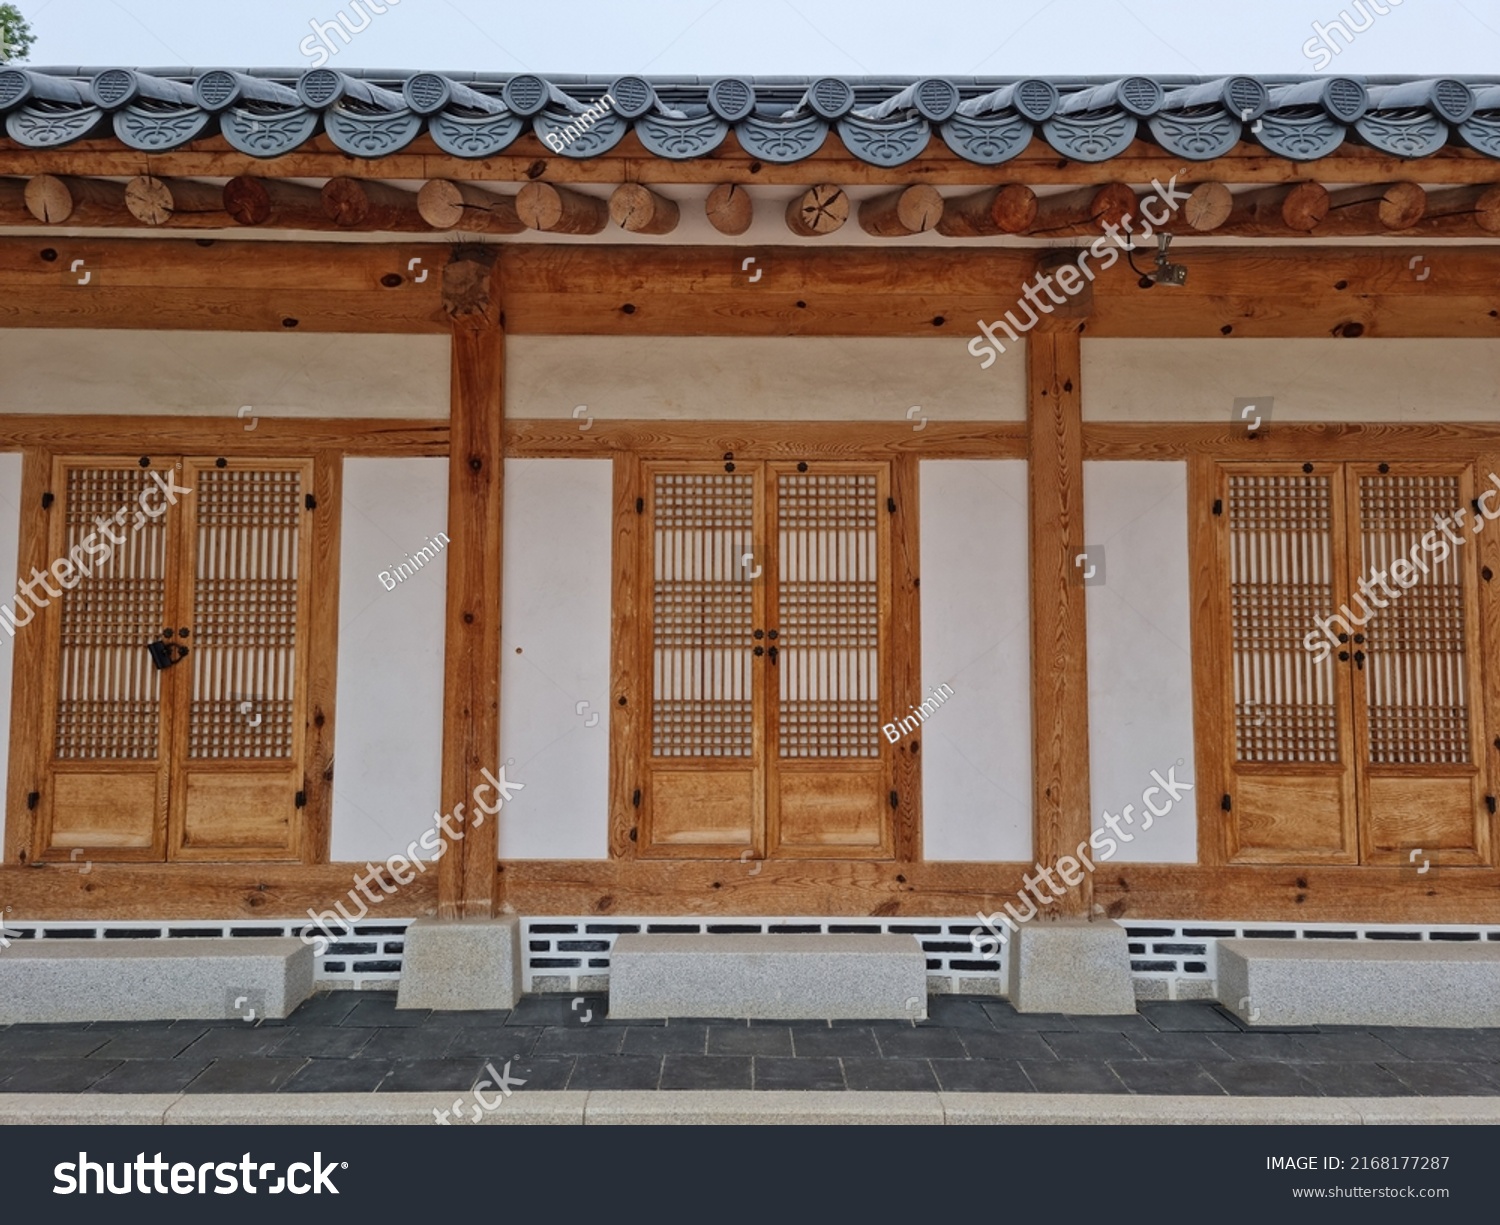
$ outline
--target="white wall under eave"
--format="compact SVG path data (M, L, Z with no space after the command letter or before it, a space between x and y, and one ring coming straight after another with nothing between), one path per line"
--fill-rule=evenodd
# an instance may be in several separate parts
M13 609L16 595L15 581L17 576L22 456L18 453L0 453L0 602ZM8 778L8 760L12 699L14 649L11 634L0 632L0 784Z
M973 327L951 338L705 337L585 337L520 335L507 338L505 415L514 418L569 418L581 404L580 422L638 419L705 420L857 420L911 425L914 431L928 421L1022 421L1025 416L1025 346L1012 346L988 371L965 349Z
M1084 421L1197 421L1229 423L1236 399L1271 397L1271 422L1326 421L1351 422L1492 422L1500 417L1500 340L1403 338L1317 339L1085 339L1082 343L1082 408Z
M612 460L510 459L505 461L504 486L500 747L508 781L522 785L500 812L499 852L501 859L596 859L608 857L608 776L613 517Z
M447 528L448 460L439 458L350 458L344 462L339 597L339 625L331 857L332 861L378 861L401 852L430 828L441 798L446 568L446 549L388 591L378 573L388 571Z
M0 413L152 414L234 418L248 404L247 425L261 417L447 418L449 411L450 340L443 335L314 334L81 329L0 328Z
M924 695L944 683L954 692L920 727L923 788L923 858L932 861L1030 861L1032 853L1032 790L1027 467L1022 460L922 461L920 465L921 669Z
M1153 786L1152 770L1178 782L1195 780L1194 757L1186 464L1181 462L1091 461L1083 464L1087 565L1102 566L1101 581L1086 586L1090 790L1094 829L1101 829L1104 811L1123 819L1123 807L1134 805L1133 823L1121 827L1133 841L1121 842L1112 859L1123 862L1195 862L1197 857L1197 791L1186 791L1164 816L1147 816L1142 801L1143 791ZM1169 805L1166 795L1156 793L1149 801L1159 810Z

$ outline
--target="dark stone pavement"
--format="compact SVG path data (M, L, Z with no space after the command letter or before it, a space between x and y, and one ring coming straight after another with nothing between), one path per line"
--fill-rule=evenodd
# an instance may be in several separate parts
M1309 1096L1327 1097L1500 1095L1500 1030L1434 1030L1385 1027L1322 1027L1279 1031L1249 1030L1218 1006L1207 1002L1143 1002L1137 1015L1118 1017L1020 1015L1007 1003L986 997L933 996L927 1022L755 1022L684 1018L651 1022L610 1020L604 995L526 997L511 1012L396 1012L394 993L342 992L317 994L285 1021L238 1020L0 1026L0 1093L246 1093L468 1091L482 1077L487 1061L533 1090L665 1089L893 1090Z

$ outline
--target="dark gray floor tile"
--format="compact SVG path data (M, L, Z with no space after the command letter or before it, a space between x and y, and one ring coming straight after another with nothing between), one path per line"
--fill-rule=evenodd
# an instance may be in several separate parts
M1132 1093L1143 1094L1223 1095L1225 1091L1207 1073L1202 1065L1194 1061L1179 1061L1159 1060L1153 1061L1128 1060L1110 1063L1110 1067Z
M477 1010L431 1010L425 1023L427 1027L452 1029L467 1028L471 1029L500 1027L508 1023L512 1010L508 1009L479 1009Z
M1032 1013L1020 1014L1008 1001L997 1000L984 1002L981 1006L997 1029L1002 1032L1025 1031L1068 1032L1077 1029L1071 1018L1060 1014Z
M1234 1060L1204 1065L1208 1074L1232 1096L1320 1096L1312 1082L1301 1075L1301 1069L1290 1065L1263 1060Z
M994 1025L981 1000L970 997L960 997L929 994L927 1002L928 1020L918 1025L935 1025L951 1029L993 1031Z
M1291 1062L1294 1056L1299 1052L1294 1035L1241 1033L1237 1034L1213 1034L1210 1039L1236 1061L1265 1061L1279 1063Z
M390 1060L390 1074L380 1083L378 1091L383 1093L400 1092L451 1091L467 1093L485 1073L482 1059L451 1060L433 1059Z
M623 1048L623 1053L628 1055L705 1054L707 1050L708 1027L701 1025L673 1025L658 1027L626 1027ZM749 1032L737 1029L731 1032L742 1033Z
M116 1066L104 1061L78 1057L23 1060L0 1058L0 1093L82 1093Z
M969 1057L959 1033L953 1030L917 1028L904 1030L876 1031L875 1035L882 1057L890 1059L964 1058Z
M972 1060L934 1059L929 1062L942 1090L957 1092L990 1092L1027 1093L1035 1091L1016 1061L996 1059Z
M583 1055L577 1058L566 1088L571 1090L656 1089L660 1083L662 1058L653 1056L617 1056Z
M299 1026L326 1025L340 1025L359 1003L369 999L368 993L353 991L318 992L298 1006L288 1019L291 1024Z
M794 1025L791 1030L795 1055L800 1058L821 1056L855 1058L879 1058L880 1052L873 1031L867 1028L837 1028Z
M1062 1062L1022 1061L1020 1066L1037 1090L1046 1093L1127 1093L1127 1088L1107 1063L1100 1061L1077 1061Z
M667 1026L687 1026L748 1027L750 1021L746 1018L725 1018L703 1017L679 1018L668 1018Z
M1385 1069L1418 1094L1425 1096L1500 1096L1500 1078L1495 1078L1495 1065L1434 1060L1392 1063Z
M117 1060L170 1060L185 1050L207 1032L158 1025L151 1027L144 1027L134 1032L123 1030L112 1033L105 1045L92 1053L91 1058Z
M1138 1011L1157 1030L1164 1033L1179 1033L1238 1032L1241 1028L1221 1012L1216 1004L1208 1001L1143 1001L1138 1003Z
M1137 1013L1113 1015L1091 1015L1069 1016L1070 1032L1122 1034L1129 1035L1158 1032L1147 1018Z
M911 1031L917 1027L912 1020L888 1019L862 1020L854 1019L833 1019L829 1021L830 1028L867 1028L877 1032Z
M1147 1057L1141 1052L1122 1034L1099 1032L1079 1033L1046 1033L1045 1039L1060 1060L1073 1060L1113 1062L1132 1060L1143 1060Z
M330 1059L314 1058L282 1085L279 1092L286 1093L342 1092L351 1093L373 1093L389 1073L391 1065L387 1061L368 1059Z
M160 1058L155 1059L135 1058L118 1064L87 1091L101 1093L172 1094L181 1092L209 1065L207 1060Z
M569 995L543 995L523 996L517 1003L506 1023L512 1025L575 1027L597 1026L607 1019L607 996L599 993L580 993Z
M1483 1036L1465 1030L1382 1028L1371 1031L1376 1037L1405 1058L1416 1061L1447 1062L1487 1062L1491 1060L1490 1045Z
M404 1028L417 1027L424 1024L429 1014L426 1009L396 1009L396 993L383 992L358 1001L339 1023L344 1026L357 1027L383 1027Z
M290 1031L284 1028L264 1028L248 1025L237 1029L217 1027L210 1029L183 1051L183 1057L199 1060L246 1058L268 1055L285 1037Z
M1021 1059L1048 1060L1057 1058L1055 1052L1041 1033L1019 1031L1006 1033L965 1031L959 1035L969 1056L976 1059L1008 1060L1012 1061Z
M1334 1097L1410 1096L1415 1092L1391 1072L1377 1064L1369 1062L1328 1062L1305 1063L1298 1066L1297 1071L1324 1095Z
M1350 1032L1301 1035L1288 1039L1294 1049L1285 1056L1288 1062L1382 1063L1404 1061L1405 1057L1394 1048L1369 1033Z
M306 1057L331 1060L352 1058L363 1053L371 1038L380 1031L368 1028L345 1028L334 1025L320 1026L297 1026L280 1030L282 1037L271 1052L274 1057Z
M467 1027L449 1030L450 1042L443 1054L444 1058L492 1057L498 1052L509 1058L529 1056L534 1049L536 1041L544 1031L540 1027L504 1026Z
M571 1056L553 1059L511 1059L508 1074L503 1060L490 1060L502 1075L508 1075L514 1089L517 1081L523 1082L525 1088L535 1091L550 1091L566 1089L575 1061Z
M261 1057L230 1057L216 1060L184 1088L185 1093L274 1093L306 1064L306 1060L295 1058L282 1059Z
M444 1028L389 1028L376 1030L363 1050L366 1057L397 1061L443 1060L458 1031Z
M622 1027L603 1028L547 1028L541 1032L532 1048L532 1053L537 1056L570 1055L616 1055L620 1053L626 1029Z
M107 1044L111 1040L107 1034L83 1029L37 1029L13 1027L0 1032L0 1060L25 1059L72 1059L85 1057Z
M846 1088L841 1064L837 1058L825 1057L792 1058L756 1056L754 1060L754 1088L758 1090L841 1090Z
M748 1056L691 1055L669 1054L664 1057L660 1088L664 1090L748 1090L753 1086L752 1059Z
M733 1055L776 1056L792 1056L794 1052L790 1028L783 1024L778 1027L753 1027L746 1028L709 1026L707 1051L709 1055L727 1056Z
M1159 1034L1133 1034L1128 1039L1129 1043L1150 1060L1186 1061L1226 1061L1233 1058L1230 1052L1215 1042L1210 1032L1173 1031Z
M843 1062L846 1082L850 1090L861 1091L935 1091L938 1087L936 1079L926 1059L881 1059L845 1058Z

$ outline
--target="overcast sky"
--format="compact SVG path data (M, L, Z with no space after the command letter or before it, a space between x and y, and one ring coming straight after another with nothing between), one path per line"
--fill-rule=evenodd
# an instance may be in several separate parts
M330 36L338 51L329 66L615 74L925 74L1307 73L1317 66L1304 50L1316 22L1329 23L1346 10L1363 30L1346 46L1334 30L1338 56L1325 56L1327 73L1500 75L1500 0L1384 0L1384 16L1367 0L1301 0L970 0L643 0L557 0L522 4L506 0L383 0L388 7L346 45ZM304 68L312 64L302 45L314 22L331 22L342 10L357 28L366 19L350 8L361 0L14 0L38 36L29 61L35 65L240 66Z

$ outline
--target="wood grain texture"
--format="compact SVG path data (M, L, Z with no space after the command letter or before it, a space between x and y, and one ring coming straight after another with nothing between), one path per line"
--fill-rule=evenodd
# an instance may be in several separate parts
M736 236L745 233L753 222L754 214L754 203L746 190L735 184L719 184L712 189L705 200L705 216L714 229L727 235Z
M331 847L337 677L343 473L343 456L335 451L321 451L314 458L314 495L317 503L312 522L313 599L309 623L305 745L304 756L307 802L303 815L302 859L305 864L328 864Z
M907 455L891 463L891 496L896 508L891 518L891 570L890 593L892 627L891 644L886 650L891 693L889 711L897 719L922 703L920 567L919 540L919 474L917 458ZM890 746L881 735L882 751L893 754L893 786L900 800L894 812L894 852L896 860L913 861L922 858L922 735L920 731Z
M639 849L639 807L634 798L643 785L642 738L647 697L644 687L644 640L639 594L642 520L644 492L638 459L633 455L616 454L612 465L614 532L611 561L612 585L610 663L611 677L609 793L610 801L609 845L611 858L635 858ZM511 455L515 436L508 432L505 441L506 453Z
M157 450L220 455L301 455L324 450L351 456L448 456L449 422L445 419L362 419L257 417L255 430L245 430L246 420L232 415L210 418L187 418L183 416L0 414L0 450L22 450L35 447L128 454L139 448L142 437L149 437Z
M1074 558L1084 550L1080 343L1075 333L1051 333L1029 337L1027 348L1028 377L1030 573L1034 771L1033 851L1039 863L1051 866L1091 835L1088 727L1085 590ZM1060 899L1055 916L1091 914L1090 874L1083 883Z
M1500 444L1500 425L1459 422L1392 423L1333 422L1315 423L1277 423L1252 435L1234 426L1210 422L1110 423L1093 422L1083 425L1084 459L1175 460L1193 456L1215 457L1226 460L1325 461L1353 460L1378 462L1394 458L1431 459L1469 459Z
M126 186L124 201L131 217L149 226L187 229L222 228L233 223L223 205L223 190L216 185L185 179L163 179L142 175L131 180Z
M626 183L615 189L609 201L609 213L612 220L623 229L630 232L660 235L669 233L676 228L680 214L679 206L673 201L637 183Z
M29 794L41 788L44 769L42 750L45 733L47 643L37 626L19 633L10 641L13 663L4 850L4 863L26 863L37 857L35 811L27 802ZM43 495L51 489L51 453L33 444L23 452L18 533L17 575L5 574L4 601L14 609L15 579L29 576L50 564L48 551L49 515L42 505Z
M424 184L418 194L418 208L424 220L435 229L483 233L515 234L527 229L517 214L514 194L492 192L468 183L442 179L433 179Z

